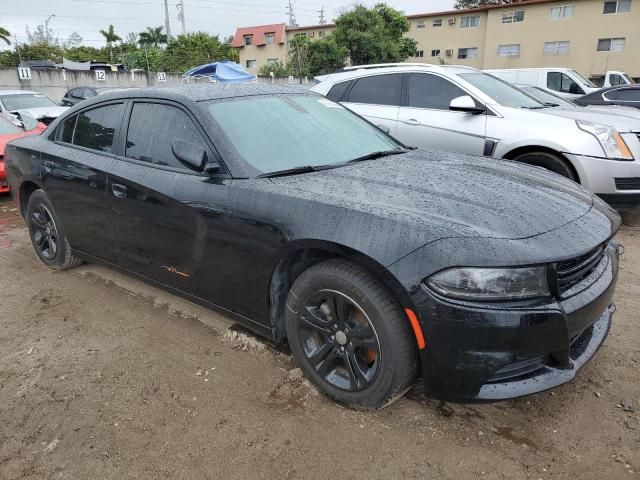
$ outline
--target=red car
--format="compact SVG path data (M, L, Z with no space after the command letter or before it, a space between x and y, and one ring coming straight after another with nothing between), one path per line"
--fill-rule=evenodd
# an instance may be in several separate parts
M47 126L40 122L34 123L30 123L24 122L25 127L21 128L5 118L0 117L0 194L6 193L10 191L10 187L5 172L4 152L6 144L10 141L22 137L32 135L40 135Z

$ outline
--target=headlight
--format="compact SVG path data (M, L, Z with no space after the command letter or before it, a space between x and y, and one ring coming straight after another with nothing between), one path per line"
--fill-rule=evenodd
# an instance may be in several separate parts
M615 128L603 125L599 125L588 122L577 120L576 123L580 129L594 136L599 142L606 153L607 157L628 160L633 160L633 156L625 142Z
M513 300L549 296L550 292L547 277L547 269L543 266L537 267L513 268L454 268L442 271L428 278L425 282L431 289L444 296L461 299L481 301L498 300Z

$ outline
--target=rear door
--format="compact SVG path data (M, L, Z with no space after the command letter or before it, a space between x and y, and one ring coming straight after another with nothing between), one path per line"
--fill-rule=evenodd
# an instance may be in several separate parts
M128 269L182 291L193 292L196 285L193 279L207 252L206 246L220 229L219 225L226 215L230 177L223 173L213 176L190 170L173 155L171 144L174 139L179 139L205 147L209 158L217 158L200 127L191 113L179 104L156 100L150 101L136 100L129 105L126 124L117 162L109 174L108 195L119 248L119 264ZM215 295L202 295L213 302Z
M448 79L437 74L425 73L411 73L408 77L405 99L399 113L398 122L397 138L406 145L422 148L482 155L484 151L486 126L486 114L472 114L464 112L450 111L449 106L452 99L469 94Z
M357 79L351 84L349 89L343 96L343 105L362 116L374 124L386 126L392 136L396 136L398 112L401 100L403 74L396 73L367 76Z
M56 128L49 150L41 152L41 173L44 189L49 197L61 221L72 248L109 262L115 262L117 250L108 206L106 172L115 161L114 146L117 142L125 110L124 102L113 102L91 107L68 118Z

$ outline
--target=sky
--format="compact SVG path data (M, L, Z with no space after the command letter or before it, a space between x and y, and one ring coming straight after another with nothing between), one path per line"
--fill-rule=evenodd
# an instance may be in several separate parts
M33 30L39 24L43 24L51 14L49 29L63 41L75 30L83 39L83 44L97 47L104 46L104 39L99 33L100 29L107 29L109 24L113 24L117 34L123 38L130 32L140 33L148 26L164 26L164 0L0 0L0 26L5 28L21 42L26 42L26 26ZM288 22L287 10L288 0L183 0L185 5L186 32L203 31L225 37L233 34L236 27ZM330 22L344 9L354 4L354 0L292 0L298 25L319 24L320 10L324 6L326 20ZM386 0L387 4L408 14L431 12L451 9L455 0ZM169 9L172 34L181 33L181 24L178 18L178 0L169 0ZM368 6L381 0L360 0Z

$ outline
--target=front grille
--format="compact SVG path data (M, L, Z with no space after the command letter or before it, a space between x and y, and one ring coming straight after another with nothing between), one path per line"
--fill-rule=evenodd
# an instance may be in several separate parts
M640 177L632 177L628 178L615 178L615 184L617 190L640 190Z
M596 268L604 256L606 249L606 245L602 245L584 255L563 262L559 262L556 267L558 289L561 294L565 292L590 275Z

